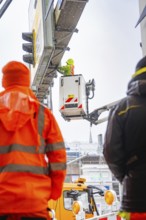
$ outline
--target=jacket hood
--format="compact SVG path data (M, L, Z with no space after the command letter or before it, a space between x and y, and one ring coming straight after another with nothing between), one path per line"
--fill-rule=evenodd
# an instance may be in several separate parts
M128 95L135 95L142 96L146 96L146 79L142 79L140 80L131 80L128 85L127 94Z
M34 115L38 110L38 105L36 101L35 97L32 93L30 89L30 92L27 88L25 94L23 89L17 88L15 90L12 88L8 90L1 93L0 96L0 120L7 131L15 131L19 129L24 126L27 122L28 120L32 120Z

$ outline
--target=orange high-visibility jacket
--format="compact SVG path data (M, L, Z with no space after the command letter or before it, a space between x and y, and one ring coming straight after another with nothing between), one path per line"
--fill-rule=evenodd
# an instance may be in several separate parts
M61 195L63 183L66 173L66 154L64 142L60 129L51 111L39 103L32 91L28 88L18 86L16 87L10 87L6 90L0 93L0 213L30 213L45 210L49 199L58 199Z

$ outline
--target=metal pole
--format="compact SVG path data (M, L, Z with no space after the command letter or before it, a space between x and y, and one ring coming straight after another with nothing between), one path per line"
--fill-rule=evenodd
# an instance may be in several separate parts
M7 0L4 4L0 10L0 19L4 13L12 1L13 0ZM1 0L0 4L2 2Z

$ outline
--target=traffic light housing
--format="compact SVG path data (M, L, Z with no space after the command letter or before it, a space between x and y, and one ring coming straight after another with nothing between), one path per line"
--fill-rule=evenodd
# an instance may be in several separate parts
M32 32L30 32L22 33L22 39L30 43L23 43L22 45L22 49L26 52L28 53L26 54L24 54L23 57L23 61L32 65L34 66L32 67L35 67L36 61L36 34L34 29Z

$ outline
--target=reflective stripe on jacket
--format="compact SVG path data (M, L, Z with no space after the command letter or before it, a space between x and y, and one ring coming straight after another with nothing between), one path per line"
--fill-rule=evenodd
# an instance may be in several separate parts
M66 174L66 154L64 142L61 132L53 115L49 109L39 103L30 89L22 87L11 87L5 91L0 93L0 169L0 213L22 213L39 211L46 209L47 205L49 199L57 199L61 194L63 182Z

